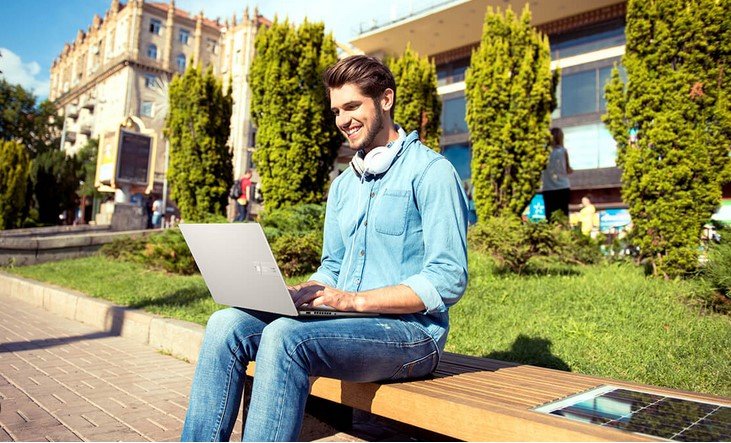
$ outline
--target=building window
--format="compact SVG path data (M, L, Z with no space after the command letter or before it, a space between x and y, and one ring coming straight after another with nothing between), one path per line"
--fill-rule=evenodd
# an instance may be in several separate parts
M437 82L439 86L460 82L465 80L465 74L470 62L470 58L465 58L441 65L437 67Z
M179 54L176 59L178 68L180 71L185 70L186 64L186 58L184 54Z
M157 59L157 46L153 44L151 44L148 46L147 53L147 57L151 59Z
M550 44L552 60L580 55L612 47L620 46L626 44L625 27L624 20L617 22L610 22L600 26L598 29L594 28L585 29L575 32L556 35L550 37Z
M189 40L190 36L190 32L188 30L184 29L180 29L179 34L179 41L181 44L188 45Z
M464 96L444 100L442 104L442 109L441 122L444 135L452 135L466 133L468 132L466 120L466 101Z
M452 164L457 172L461 180L467 180L471 178L471 150L468 144L456 144L452 145L444 146L442 153Z
M603 123L597 121L597 123L563 128L564 136L564 143L569 153L570 163L571 167L576 170L585 169L602 168L616 166L616 160L617 152L616 143L611 134Z
M150 19L150 23L149 28L150 33L158 35L161 35L162 24L161 20L156 19L152 18L154 19Z
M611 76L612 66L606 66L562 75L560 90L560 117L564 118L578 115L596 113L603 113L606 109L606 100L604 95L605 87Z
M209 38L207 38L206 43L206 47L208 51L214 54L217 54L218 50L218 43L215 39Z
M145 83L145 87L150 88L152 88L151 89L156 87L157 80L157 76L152 74L145 74L144 77Z
M140 110L140 115L146 117L152 117L153 115L153 103L149 101L144 101L141 103Z

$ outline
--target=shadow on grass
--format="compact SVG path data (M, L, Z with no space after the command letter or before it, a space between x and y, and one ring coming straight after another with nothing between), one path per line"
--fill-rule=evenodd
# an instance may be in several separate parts
M177 307L189 305L201 300L209 298L211 293L204 287L193 286L180 289L172 293L159 297L151 297L143 299L129 305L130 308L144 308L153 306L160 307Z
M532 365L542 367L567 371L571 371L570 366L560 358L552 354L550 349L552 344L550 340L538 337L530 337L520 334L513 343L508 351L495 351L483 356L484 357L499 360Z

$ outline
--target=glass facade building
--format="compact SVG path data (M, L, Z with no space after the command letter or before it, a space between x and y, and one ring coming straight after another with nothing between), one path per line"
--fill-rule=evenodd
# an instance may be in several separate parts
M616 144L600 118L606 111L604 89L615 66L623 73L620 63L625 43L624 20L616 20L596 28L549 37L551 42L552 69L561 69L561 79L556 91L558 105L552 115L552 125L563 129L572 167L577 170L616 167ZM465 119L467 105L464 92L465 73L469 65L469 57L437 65L438 84L442 101L442 111L441 120L443 133L442 150L458 171L464 181L470 178L469 162L471 158L468 127Z

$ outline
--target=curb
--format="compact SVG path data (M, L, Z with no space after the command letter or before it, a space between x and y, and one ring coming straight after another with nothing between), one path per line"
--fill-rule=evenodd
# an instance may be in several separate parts
M136 309L123 307L104 300L94 298L80 292L17 276L0 271L0 294L16 298L59 315L97 328L105 332L134 340L192 363L197 362L199 350L203 339L204 327L194 323L163 317Z

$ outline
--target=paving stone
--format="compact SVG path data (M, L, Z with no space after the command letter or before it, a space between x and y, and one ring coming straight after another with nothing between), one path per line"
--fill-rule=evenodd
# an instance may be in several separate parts
M0 428L0 442L8 442L13 441L13 440L10 435L11 434L8 434L6 430L2 428Z
M46 290L44 300L57 314L0 293L0 367L0 441L179 441L187 408L190 385L195 369L194 365L162 354L152 347L128 338L102 332L89 325L63 317L71 311L63 303L77 304L76 296L63 296L59 300L50 297L60 291ZM334 441L356 441L360 439L306 419L307 438ZM241 439L242 421L238 416L231 438L234 442Z

